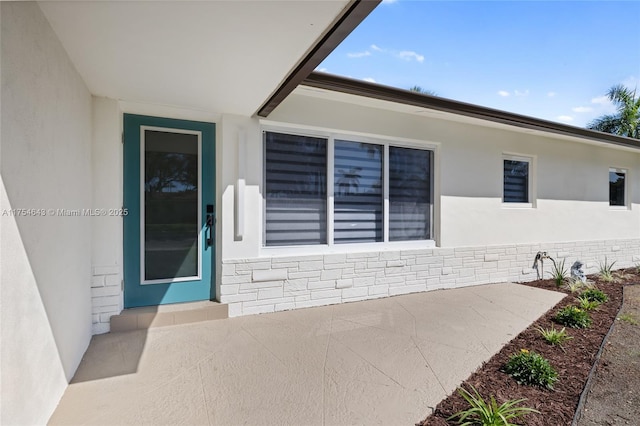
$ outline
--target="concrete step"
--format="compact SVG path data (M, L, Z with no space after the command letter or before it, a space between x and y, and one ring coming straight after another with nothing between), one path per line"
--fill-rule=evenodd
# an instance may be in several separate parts
M112 333L143 329L206 321L228 318L228 305L212 301L200 301L194 302L135 308L122 310L121 314L112 316L110 320L110 332Z

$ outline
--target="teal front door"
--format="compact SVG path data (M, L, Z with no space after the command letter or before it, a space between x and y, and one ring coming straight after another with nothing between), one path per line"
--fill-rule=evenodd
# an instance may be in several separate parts
M214 299L215 199L215 124L126 114L124 118L124 207L127 214L124 218L124 299L125 308Z

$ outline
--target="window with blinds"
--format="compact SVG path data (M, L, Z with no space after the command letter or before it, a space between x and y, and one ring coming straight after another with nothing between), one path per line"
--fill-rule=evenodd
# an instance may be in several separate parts
M431 197L432 163L432 151L395 147L389 147L389 241L427 240L431 238L432 201Z
M503 203L530 203L529 185L530 171L530 161L526 159L505 158L503 161L503 175L504 179L503 192Z
M374 143L328 137L314 137L266 131L264 135L265 147L265 225L265 246L293 246L326 244L371 243L396 241L429 240L433 238L433 150L393 146L384 142ZM332 186L327 188L327 178L333 178Z
M327 167L327 139L270 132L265 132L265 188L266 208L265 241L267 246L284 246L322 244L327 244L327 191L326 187Z
M383 172L383 145L378 145L340 140L336 140L334 146L334 243L375 242L383 241Z

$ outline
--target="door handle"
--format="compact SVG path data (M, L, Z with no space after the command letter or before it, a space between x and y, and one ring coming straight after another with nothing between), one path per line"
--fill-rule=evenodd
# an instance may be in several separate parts
M213 233L212 229L215 223L214 216L213 214L207 214L206 219L205 240L205 248L207 248L213 246Z

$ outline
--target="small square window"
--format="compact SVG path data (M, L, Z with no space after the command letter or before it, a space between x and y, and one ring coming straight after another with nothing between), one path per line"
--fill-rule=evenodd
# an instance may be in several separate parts
M626 206L626 170L621 169L611 168L609 171L609 202L610 206Z
M503 159L503 203L509 203L528 204L532 203L531 194L531 159L522 157L505 156Z

